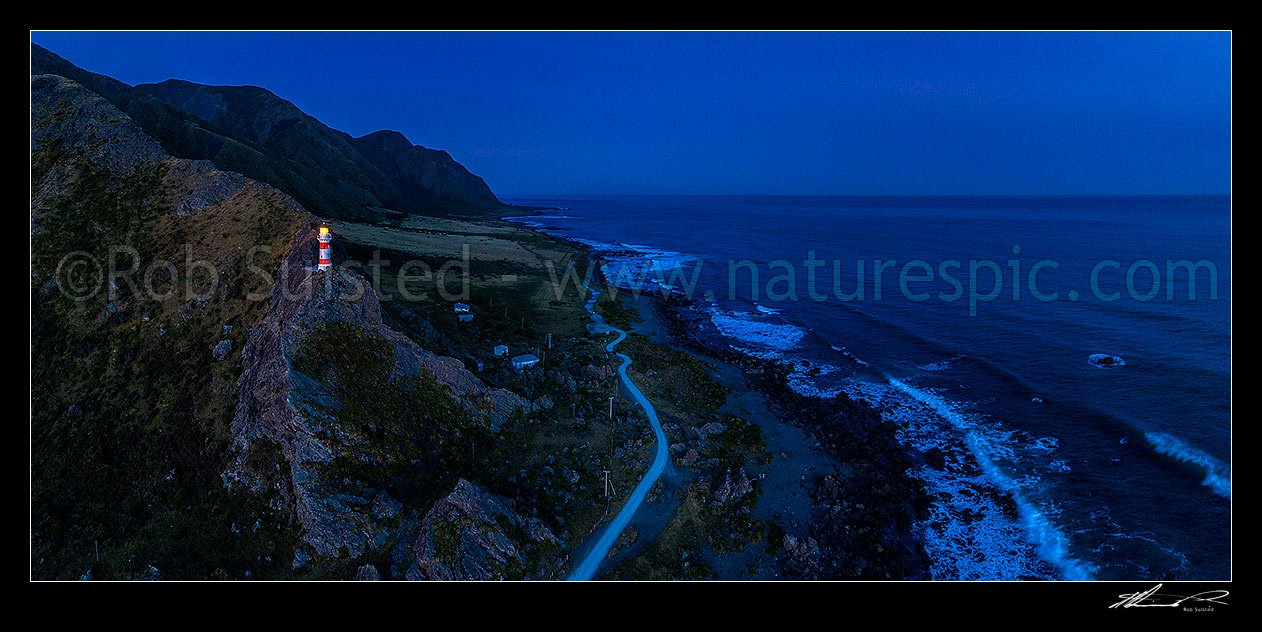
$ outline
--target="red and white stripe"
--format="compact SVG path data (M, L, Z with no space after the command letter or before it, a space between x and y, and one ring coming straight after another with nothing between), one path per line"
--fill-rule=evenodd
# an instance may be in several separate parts
M331 234L322 231L318 236L318 250L319 258L317 270L326 270L332 267L331 256Z

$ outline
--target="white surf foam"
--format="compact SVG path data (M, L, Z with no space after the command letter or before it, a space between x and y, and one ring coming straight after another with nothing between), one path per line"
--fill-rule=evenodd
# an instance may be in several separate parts
M830 345L831 349L840 353L849 358L856 363L862 366L867 367L871 365L849 352L845 347L840 347L836 345Z
M930 389L919 388L896 378L889 378L889 386L855 381L847 391L851 397L871 402L899 424L898 440L923 451L936 447L946 455L948 467L941 469L925 466L912 471L935 499L928 519L922 523L928 552L933 560L932 575L937 579L1012 579L1056 576L1068 579L1090 579L1095 568L1069 555L1067 540L1053 522L1054 508L1041 507L1027 497L1042 481L1032 472L1015 478L1005 473L999 463L1016 458L1012 435L992 424L984 423ZM999 493L1007 493L1017 505L1017 519L1010 518L995 500ZM1032 447L1039 451L1055 450L1055 438L1043 438ZM1065 471L1054 464L1048 467L1049 472Z
M1216 493L1230 500L1231 497L1231 469L1229 465L1167 433L1157 432L1149 432L1144 435L1151 446L1159 453L1202 468L1206 475L1201 483Z
M617 287L633 290L671 289L678 271L691 261L697 261L696 257L673 251L641 245L601 242L579 239L578 241L592 248L602 262L601 271L608 282ZM691 277L684 273L681 280L686 281Z
M924 371L943 371L949 369L954 361L964 357L959 355L958 355L953 357L921 365L917 368Z
M949 423L990 482L1007 494L1015 501L1021 526L1028 542L1034 546L1040 558L1054 566L1062 577L1073 580L1090 579L1095 568L1075 558L1069 552L1068 541L1041 507L1027 497L1027 489L1038 481L1038 477L1028 474L1019 479L1013 479L1000 467L998 460L1011 458L1011 446L1002 435L996 436L954 405L931 390L918 388L896 378L890 378L889 383L894 389L931 409L937 416Z
M844 385L839 384L828 386L821 384L820 378L837 373L843 369L837 366L813 362L806 360L793 360L793 370L787 377L788 386L796 392L804 396L822 398L832 398L845 391Z
M796 326L759 317L754 314L715 309L710 312L710 320L721 335L770 349L783 352L796 348L805 335L805 330Z
M939 469L926 465L909 471L933 498L927 518L918 524L931 560L931 577L936 580L985 580L1052 579L1057 577L1056 569L1039 557L1035 548L1028 541L1021 523L1009 517L996 501L1001 492L979 469L971 465L968 452L954 437L949 423L912 398L888 385L854 380L846 390L848 395L878 407L884 418L898 426L896 436L901 443L922 451L936 448L944 454L945 468Z

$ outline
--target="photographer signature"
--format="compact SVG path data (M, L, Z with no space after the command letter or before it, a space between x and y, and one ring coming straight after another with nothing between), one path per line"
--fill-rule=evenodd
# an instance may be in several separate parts
M1157 591L1162 588L1163 584L1159 584L1146 591L1119 595L1122 600L1110 606L1110 608L1155 607L1177 607L1187 602L1206 602L1210 604L1227 605L1226 601L1220 601L1230 593L1225 590L1216 590L1206 591L1189 596L1185 596L1159 593Z

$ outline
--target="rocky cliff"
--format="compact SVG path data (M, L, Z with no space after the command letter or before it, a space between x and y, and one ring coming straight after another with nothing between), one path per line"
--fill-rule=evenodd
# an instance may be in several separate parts
M347 270L314 271L314 230L299 235L288 260L281 265L278 287L266 316L251 329L242 353L243 367L232 425L234 463L223 476L229 485L242 484L256 491L274 491L301 526L304 549L294 561L299 567L313 556L358 558L367 551L383 547L393 534L388 516L380 516L370 508L381 492L400 484L413 489L396 494L421 501L436 485L416 486L408 477L446 478L428 468L434 446L455 454L467 448L462 439L486 433L528 403L519 396L504 389L488 388L457 359L435 355L383 323L378 295L361 277ZM279 462L258 456L274 445L279 451ZM336 470L339 480L329 480Z

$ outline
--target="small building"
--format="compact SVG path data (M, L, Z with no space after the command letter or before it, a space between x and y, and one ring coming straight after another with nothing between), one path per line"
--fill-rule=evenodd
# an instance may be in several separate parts
M459 322L465 323L466 322L472 322L474 315L471 313L459 313L457 315Z
M539 362L539 358L532 354L521 354L523 355L514 356L511 360L513 368L520 370L534 366Z
M456 303L454 306L454 312L459 314L468 313L470 312L470 308L468 304L460 303Z
M501 357L505 356L508 352L508 347L505 345L496 345L493 350L493 355L497 357Z

